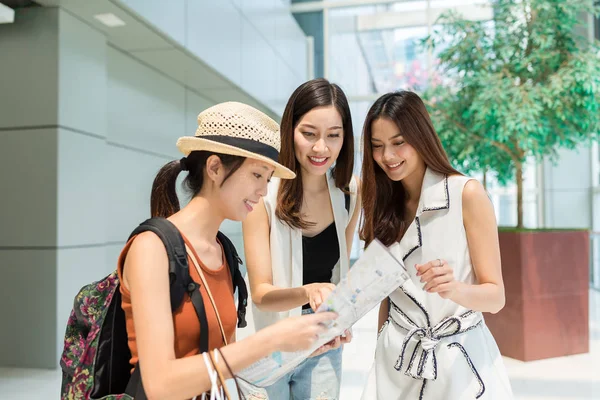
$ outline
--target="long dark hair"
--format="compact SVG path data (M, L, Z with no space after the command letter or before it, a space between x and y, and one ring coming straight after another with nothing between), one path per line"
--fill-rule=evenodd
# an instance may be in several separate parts
M363 215L360 231L360 238L368 245L375 237L388 247L397 241L406 228L405 216L406 212L406 195L403 185L399 182L392 181L374 160L371 141L372 137L372 125L378 118L386 118L396 124L406 143L414 147L428 168L441 174L450 175L461 174L452 167L436 133L424 103L418 95L409 91L400 91L386 94L379 98L371 107L365 120L363 134L363 144L364 154L362 166L362 177L361 190L363 210Z
M188 176L184 179L183 184L192 197L198 195L204 183L204 172L207 160L210 156L215 155L219 157L223 165L228 171L222 183L223 184L245 161L244 157L230 155L204 151L193 151L186 157L181 160L175 160L168 163L161 168L154 180L151 193L151 216L167 218L180 210L180 205L176 190L176 183L178 175L184 168L189 171Z
M353 130L350 110L346 96L340 87L324 79L320 78L306 82L297 88L291 96L285 108L281 123L281 148L279 156L279 163L292 170L297 175L295 179L281 180L278 191L277 198L276 214L277 218L294 228L303 229L309 228L310 224L302 218L301 211L303 199L303 191L301 169L295 154L294 137L294 130L302 117L314 108L325 106L334 106L342 118L343 132L343 144L332 173L337 187L345 191L351 181L354 164L354 143Z

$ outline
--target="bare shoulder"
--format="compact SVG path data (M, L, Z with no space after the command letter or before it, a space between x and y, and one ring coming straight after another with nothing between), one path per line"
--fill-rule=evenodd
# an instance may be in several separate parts
M135 237L131 245L128 255L134 256L144 254L151 254L155 255L161 253L161 252L167 254L162 241L157 235L152 232L147 231L142 233Z
M487 191L483 185L479 180L472 178L468 178L468 180L464 186L462 195L463 203L473 203L482 202L491 204L491 200Z
M151 278L155 276L160 276L160 271L168 266L168 259L166 250L162 241L157 235L151 232L144 232L135 237L128 251L124 262L123 283L126 288L130 290L130 280L133 276L136 281L142 277Z
M463 214L466 220L471 219L476 219L481 220L482 218L493 217L494 215L493 205L489 197L487 192L481 183L475 179L469 179L465 184L462 194L462 204Z
M162 241L157 235L152 232L144 232L135 237L127 254L125 261L125 275L130 275L133 267L134 270L142 269L147 272L164 268L168 263L168 256L164 245Z
M463 199L463 202L471 202L481 200L489 201L488 195L485 189L481 183L477 179L470 178L465 184L462 195Z

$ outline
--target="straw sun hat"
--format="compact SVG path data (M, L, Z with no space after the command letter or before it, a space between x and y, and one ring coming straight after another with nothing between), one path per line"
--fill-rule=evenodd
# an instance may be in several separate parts
M177 144L178 149L187 156L193 151L209 151L217 153L240 156L262 161L275 168L274 176L285 179L291 179L295 177L295 173L278 163L279 152L281 143L279 125L267 115L248 105L236 102L224 102L216 105L205 110L198 115L198 127L194 136L185 136L178 139Z

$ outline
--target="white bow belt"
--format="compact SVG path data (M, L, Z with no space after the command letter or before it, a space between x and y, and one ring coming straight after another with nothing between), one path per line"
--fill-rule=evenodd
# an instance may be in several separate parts
M441 340L464 333L477 327L483 322L483 317L480 312L468 311L458 316L451 316L446 318L433 327L424 327L420 326L410 319L401 309L391 302L389 318L392 323L408 332L403 342L400 354L394 367L398 371L404 370L404 374L415 379L435 380L437 376L437 365L436 350ZM481 397L485 391L485 386L480 376L463 346L457 342L452 342L446 345L450 348L455 347L459 349L465 358L470 368L481 386L476 398ZM412 347L412 352L408 363L405 362L405 357Z

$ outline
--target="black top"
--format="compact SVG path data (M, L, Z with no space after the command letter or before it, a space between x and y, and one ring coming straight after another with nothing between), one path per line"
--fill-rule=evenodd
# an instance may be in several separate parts
M313 237L302 236L303 246L303 284L320 283L330 282L332 277L332 272L340 257L339 243L335 223L333 222L321 232ZM309 309L311 305L305 304L302 309Z

